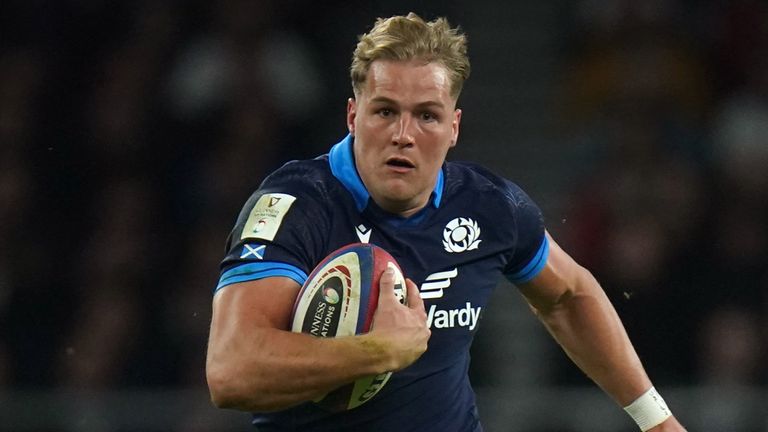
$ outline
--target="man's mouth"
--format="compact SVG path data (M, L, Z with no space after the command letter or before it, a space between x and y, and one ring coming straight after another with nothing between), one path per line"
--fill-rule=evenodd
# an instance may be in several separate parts
M386 164L391 167L396 168L415 168L415 165L409 160L405 158L397 157L392 157L386 160Z

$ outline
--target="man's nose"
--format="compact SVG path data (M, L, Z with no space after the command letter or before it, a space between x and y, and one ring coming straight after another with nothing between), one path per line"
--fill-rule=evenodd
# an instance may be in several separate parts
M393 138L393 143L402 146L411 145L415 142L414 133L414 129L416 126L416 121L410 114L406 113L401 115L398 123L396 132Z

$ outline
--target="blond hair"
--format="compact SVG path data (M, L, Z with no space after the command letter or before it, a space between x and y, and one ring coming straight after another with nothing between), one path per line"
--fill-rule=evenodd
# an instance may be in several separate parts
M430 22L426 22L412 11L406 16L395 16L387 18L378 18L370 32L359 36L359 41L354 52L350 69L352 84L355 94L359 94L365 82L371 64L378 59L399 61L420 60L427 62L437 62L445 67L451 81L450 95L454 98L458 98L464 82L469 77L470 71L466 37L458 28L451 28L446 18L439 18Z

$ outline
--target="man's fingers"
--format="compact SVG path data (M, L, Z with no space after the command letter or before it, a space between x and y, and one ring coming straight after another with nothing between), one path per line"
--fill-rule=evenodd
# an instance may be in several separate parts
M411 309L415 309L424 310L424 304L421 298L419 290L417 285L410 279L406 277L407 297L407 304Z
M395 274L393 268L387 268L382 274L380 279L379 294L379 303L386 299L395 300L396 298L394 287L395 279ZM419 310L424 310L424 304L417 285L410 279L405 278L407 305L410 309Z
M382 274L380 278L379 289L379 301L381 302L382 299L390 298L394 298L394 272L392 268L387 268Z

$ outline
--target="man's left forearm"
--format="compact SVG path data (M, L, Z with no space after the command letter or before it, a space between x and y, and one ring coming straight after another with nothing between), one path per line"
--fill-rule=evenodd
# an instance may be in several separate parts
M642 430L652 432L679 432L684 430L671 414L660 396L651 390L652 386L615 310L597 281L588 270L579 265L550 238L550 252L545 266L537 276L518 286L536 314L572 360L596 383L620 405L625 408Z
M650 388L651 384L615 310L596 280L588 271L583 269L577 280L579 285L570 294L563 296L556 304L542 310L536 309L536 313L548 330L578 367L584 372L618 403L622 406L626 406Z

